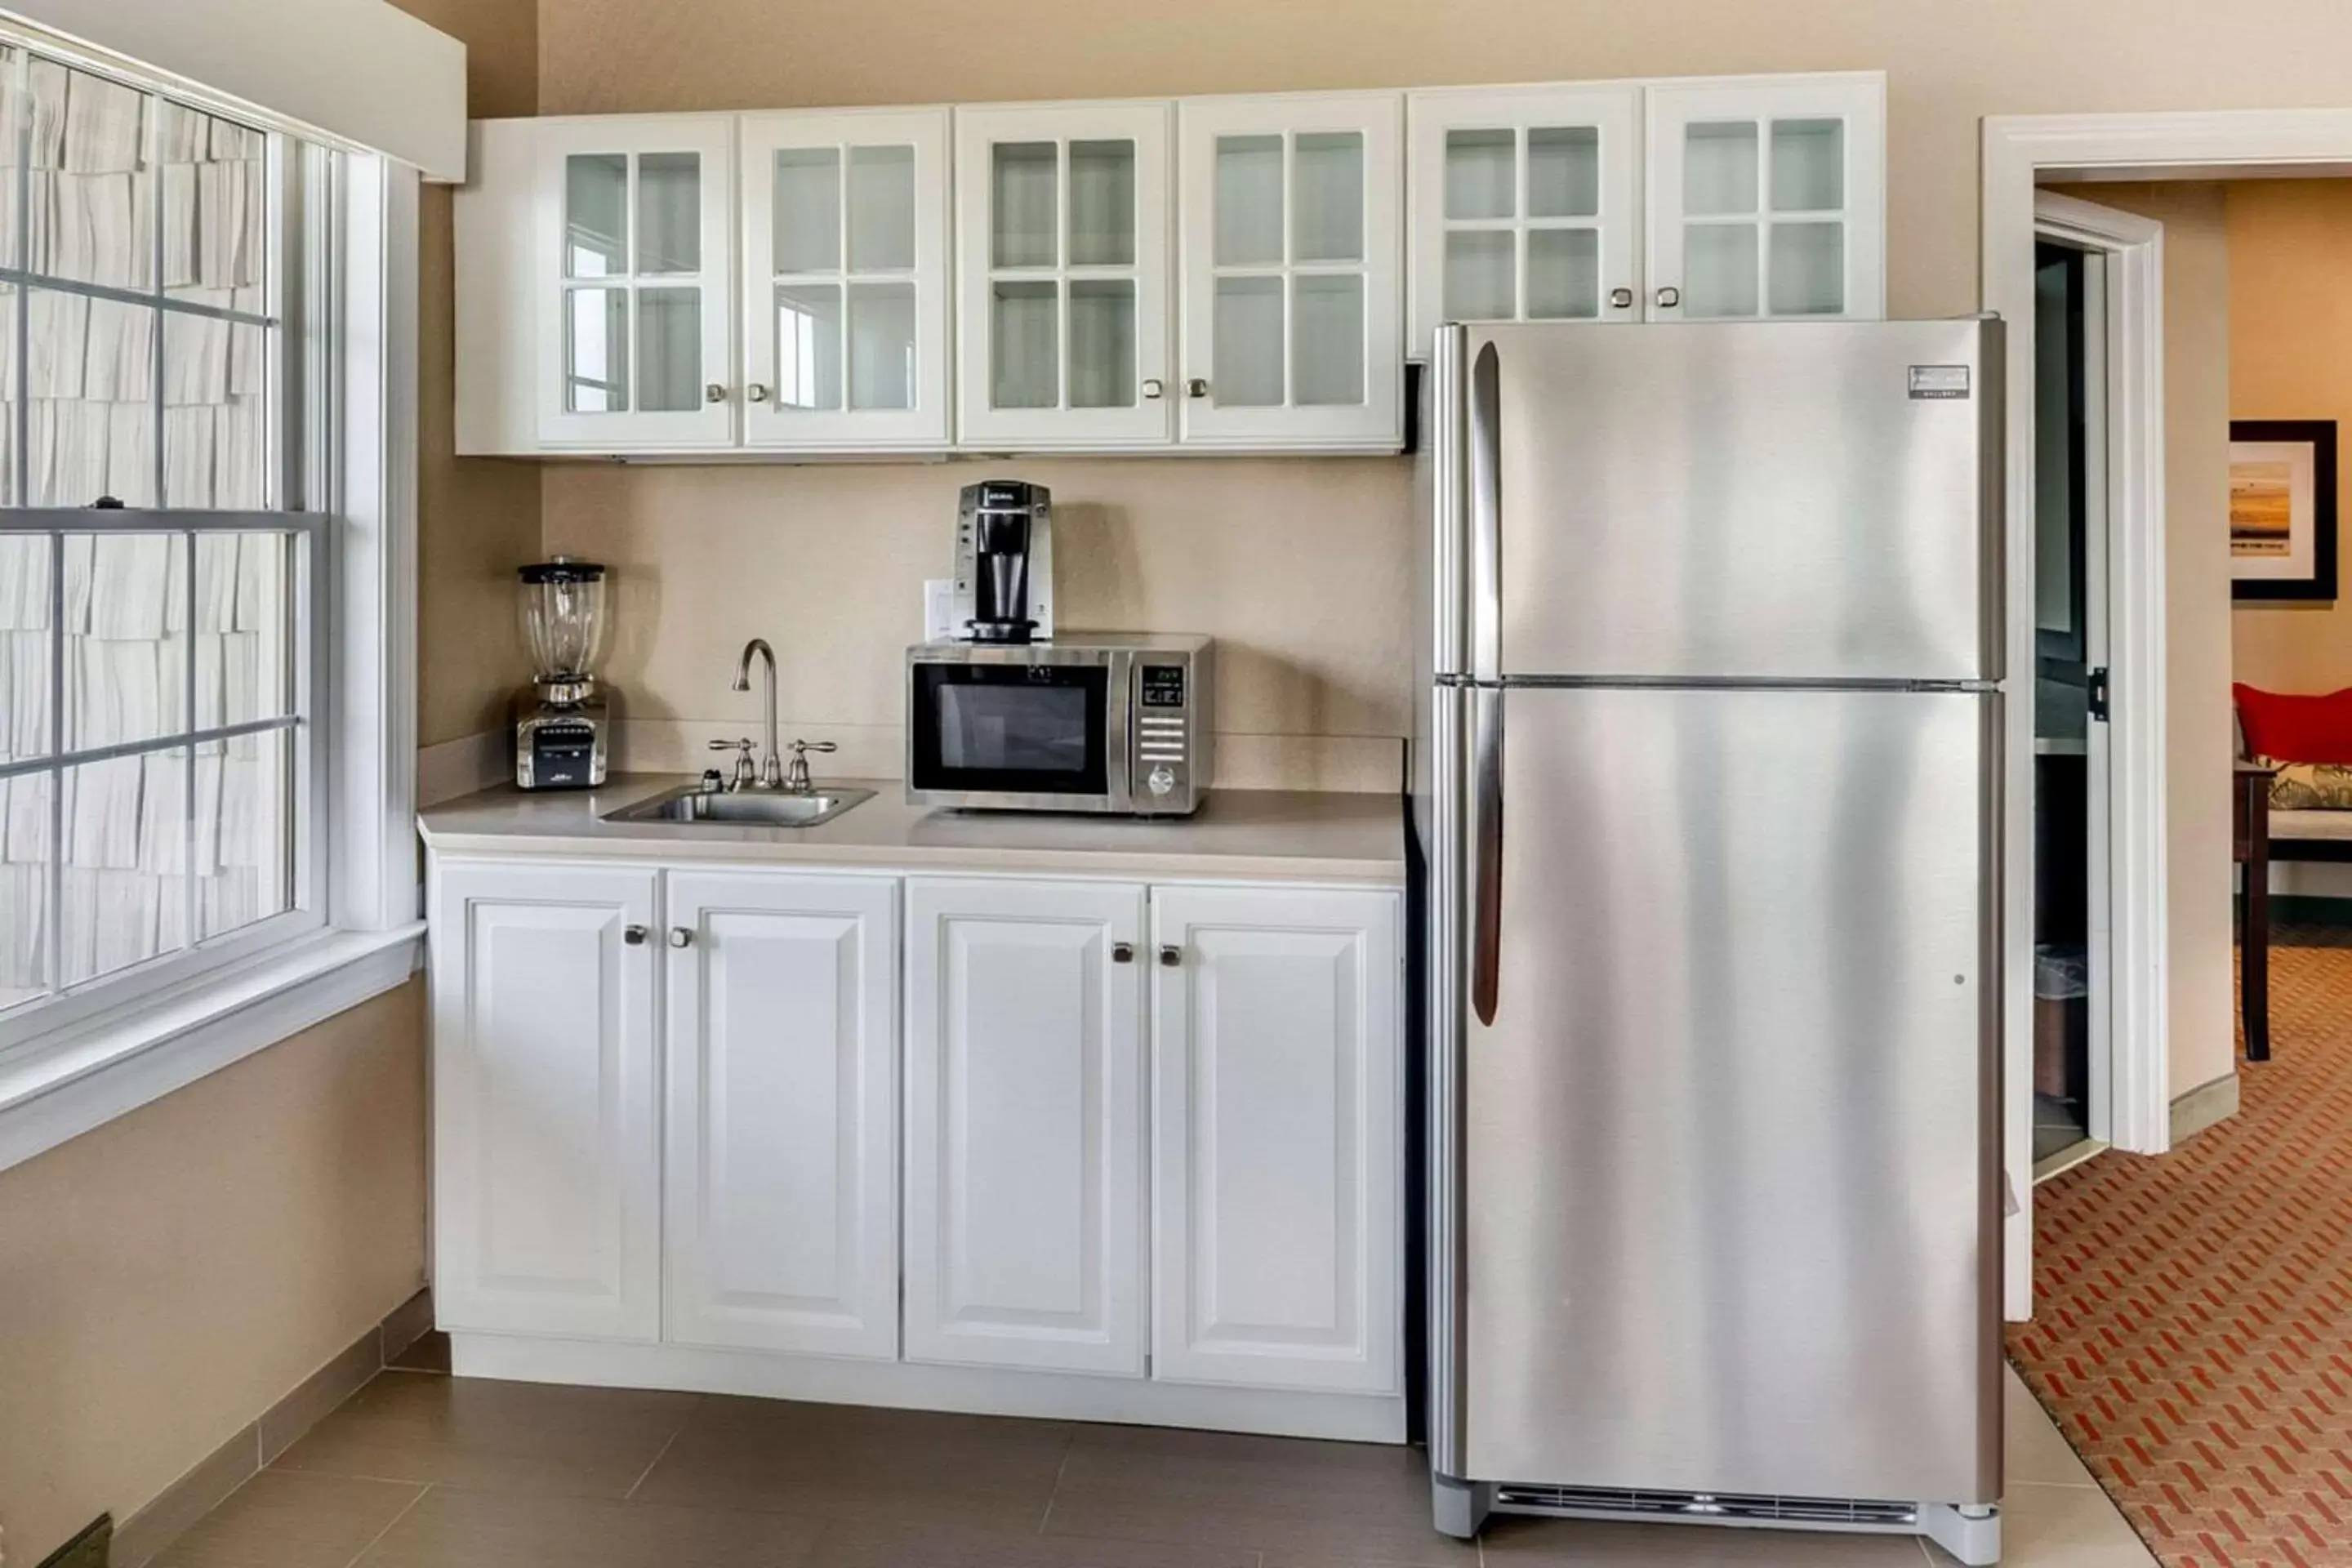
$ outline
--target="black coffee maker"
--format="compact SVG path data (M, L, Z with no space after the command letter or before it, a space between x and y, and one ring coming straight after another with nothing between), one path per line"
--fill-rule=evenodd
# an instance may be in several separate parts
M963 487L960 496L951 627L959 639L984 643L1013 644L1051 639L1054 634L1051 507L1048 489L1023 481L992 480Z

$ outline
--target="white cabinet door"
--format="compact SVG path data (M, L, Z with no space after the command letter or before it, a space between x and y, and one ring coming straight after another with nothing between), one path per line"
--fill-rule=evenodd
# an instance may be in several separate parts
M1884 79L1877 72L1667 83L1647 90L1649 317L1667 321L1770 317L1877 319L1885 310Z
M727 115L651 119L615 117L541 122L538 127L539 436L545 446L597 450L732 446L737 437L731 324L736 308L731 270L734 119Z
M659 1330L658 1143L654 947L656 873L646 869L459 863L439 868L432 920L436 1305L442 1328L651 1341Z
M1402 99L1395 92L1270 95L1186 100L1179 106L1179 234L1182 304L1182 439L1188 446L1391 449L1402 445Z
M888 1359L898 1354L897 1142L897 884L894 879L671 871L667 888L666 1339L674 1342Z
M1629 85L1437 89L1409 96L1410 355L1425 359L1441 322L1509 321L1633 321L1642 320L1639 260L1642 89Z
M1170 106L1162 101L959 109L955 110L959 310L957 322L960 439L963 444L998 449L1105 448L1162 446L1171 441L1169 259Z
M907 1359L1137 1376L1143 1374L1144 1156L1139 961L1144 891L1129 884L910 879L908 884L908 1179L906 1199L905 1341Z
M746 446L824 451L947 447L952 438L948 331L949 110L937 109L760 114L742 117Z
M1154 1344L1153 1376L1165 1381L1390 1394L1401 1388L1403 1275L1400 910L1395 895L1374 892L1159 888L1154 889Z

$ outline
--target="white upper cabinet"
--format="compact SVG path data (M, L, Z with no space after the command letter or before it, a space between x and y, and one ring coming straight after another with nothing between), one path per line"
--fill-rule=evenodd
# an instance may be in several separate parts
M1195 99L1179 105L1181 193L1178 226L1181 255L1181 438L1187 446L1395 449L1402 441L1402 98L1393 92Z
M957 237L960 286L958 321L959 437L962 444L993 449L1109 448L1165 446L1173 435L1168 384L1171 328L1169 278L1170 104L1116 103L964 108L955 110Z
M1669 83L1647 89L1649 315L1654 321L1784 318L1874 319L1883 316L1885 260L1884 80L1876 72Z
M744 442L749 447L816 450L947 447L951 439L949 321L949 111L933 109L751 115L740 120L744 237Z
M728 447L736 442L737 389L733 374L733 121L728 117L611 118L551 122L539 130L536 189L538 238L534 268L539 345L538 436L549 447L606 449Z
M1516 321L1633 321L1641 320L1639 249L1642 89L1637 86L1433 89L1409 98L1412 245L1409 354L1426 357L1440 322Z

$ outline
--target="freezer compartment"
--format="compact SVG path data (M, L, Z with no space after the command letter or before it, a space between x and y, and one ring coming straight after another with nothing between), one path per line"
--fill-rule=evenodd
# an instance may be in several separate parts
M1463 460L1467 670L1480 678L1537 676L1798 679L1973 680L1999 678L2000 324L1964 322L1770 322L1639 327L1608 332L1523 324L1467 329L1462 344Z
M1960 1502L1999 1495L1997 955L1990 891L1996 696L1879 691L1543 689L1477 693L1467 784L1463 1164L1463 1475L1486 1481Z

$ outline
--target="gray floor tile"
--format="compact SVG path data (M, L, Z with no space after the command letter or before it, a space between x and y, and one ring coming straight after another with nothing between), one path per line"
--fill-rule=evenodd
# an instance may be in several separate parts
M266 1470L259 1473L152 1561L152 1568L344 1568L425 1493L420 1485L334 1476L313 1476Z
M1024 1533L984 1532L959 1527L895 1528L884 1524L844 1521L828 1529L803 1568L1259 1568L1259 1554L1252 1550L1226 1550L1150 1542L1112 1542Z
M1644 1524L1521 1517L1494 1521L1485 1536L1486 1562L1530 1568L1547 1564L1577 1564L1580 1568L1925 1568L1922 1549L1916 1537L1795 1531L1668 1523Z
M273 1463L284 1469L441 1484L469 1489L519 1494L624 1498L663 1450L694 1407L694 1395L628 1390L569 1387L387 1372L350 1399Z
M356 1568L803 1568L823 1526L820 1521L779 1514L709 1509L679 1509L580 1499L509 1496L436 1489L398 1521L362 1557Z

